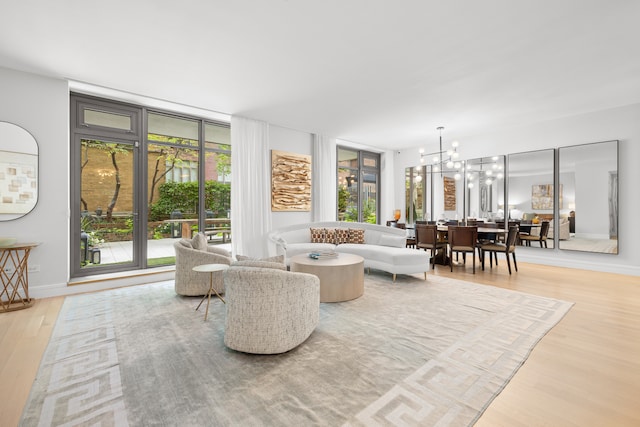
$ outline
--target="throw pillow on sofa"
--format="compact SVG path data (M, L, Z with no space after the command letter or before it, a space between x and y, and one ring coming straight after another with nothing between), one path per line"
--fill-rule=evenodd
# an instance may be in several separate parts
M325 234L325 238L324 243L328 243L335 244L336 242L336 230L332 228L327 228L329 229L324 229Z
M310 242L313 243L324 243L325 241L325 229L323 228L310 228Z
M351 229L350 227L349 232L349 243L356 244L364 244L365 238L365 230L363 229Z
M349 229L347 228L336 228L335 231L336 235L335 244L340 244L349 243Z

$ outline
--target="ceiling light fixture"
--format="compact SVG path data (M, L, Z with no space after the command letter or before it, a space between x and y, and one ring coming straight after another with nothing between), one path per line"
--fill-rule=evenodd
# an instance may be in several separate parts
M424 157L432 157L432 167L434 172L443 172L445 166L450 169L459 169L463 165L458 161L459 155L457 149L460 144L456 141L451 142L451 148L447 150L443 150L442 134L443 126L436 128L439 132L439 151L430 153L425 153L423 148L419 150L421 163L424 163Z

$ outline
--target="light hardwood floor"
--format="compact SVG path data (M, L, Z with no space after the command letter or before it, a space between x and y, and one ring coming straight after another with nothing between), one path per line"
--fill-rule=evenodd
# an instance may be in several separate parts
M471 268L455 267L452 274L446 266L437 266L433 274L575 302L566 317L542 339L523 366L477 422L475 426L640 426L640 409L637 400L640 395L640 277L519 263L519 272L509 276L503 256L499 266L471 274ZM37 300L33 307L25 310L0 314L0 426L17 426L30 389L63 300L59 298Z

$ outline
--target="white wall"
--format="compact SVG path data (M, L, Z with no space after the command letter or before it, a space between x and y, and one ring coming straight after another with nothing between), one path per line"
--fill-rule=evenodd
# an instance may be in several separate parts
M589 143L613 140L620 140L619 189L619 255L563 251L558 249L518 248L518 259L527 262L613 272L640 276L640 231L635 225L637 214L640 210L640 199L637 195L637 186L640 181L640 169L637 165L640 154L640 104L633 105L550 121L528 126L520 126L496 130L490 133L459 137L461 158L468 159ZM404 180L404 168L417 165L418 147L403 150L396 156L395 173L395 205L404 207Z
M0 222L0 235L17 237L19 242L39 242L40 246L36 247L31 253L29 264L30 268L39 267L40 271L29 273L29 287L31 296L38 297L41 289L51 287L57 288L66 287L69 267L68 252L69 224L69 94L67 82L0 68L0 120L13 123L20 126L32 134L38 143L39 153L39 199L34 209L28 214L18 219Z
M312 155L312 150L313 138L312 134L281 127L269 125L269 137L270 149L305 155ZM272 212L272 228L276 229L292 224L312 222L312 214L310 210L307 212ZM271 177L264 177L270 181Z

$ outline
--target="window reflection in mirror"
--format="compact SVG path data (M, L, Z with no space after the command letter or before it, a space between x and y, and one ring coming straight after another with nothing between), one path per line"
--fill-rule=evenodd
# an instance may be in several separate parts
M0 220L10 220L19 218L29 213L36 205L38 198L38 147L35 138L26 130L14 124L6 122L0 122Z
M504 219L504 199L505 177L505 156L495 156L469 160L467 160L465 170L465 183L466 189L465 216L468 221L495 222Z
M555 203L554 188L554 149L512 154L509 155L509 188L507 213L511 220L520 220L520 233L539 237L543 221L549 221L550 225L547 234L546 244L548 248L553 248L554 224L553 225ZM573 189L561 185L560 192L560 200L564 200L568 191ZM531 247L545 248L537 241L529 241Z
M405 220L408 225L414 224L416 220L423 220L426 214L425 206L427 206L426 199L427 190L426 189L427 181L425 175L425 167L421 166L416 167L410 167L405 169Z
M566 217L568 233L560 231L559 249L592 252L618 254L618 140L559 148L560 182L565 192L559 211L561 219Z

